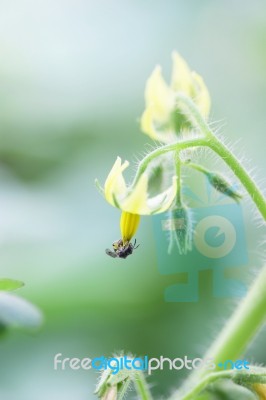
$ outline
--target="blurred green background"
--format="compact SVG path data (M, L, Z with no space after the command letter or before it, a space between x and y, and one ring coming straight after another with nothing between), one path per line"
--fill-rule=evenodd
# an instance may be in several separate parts
M37 305L45 313L44 327L35 335L13 330L0 341L0 398L4 400L77 400L94 399L93 392L98 375L93 371L53 371L53 356L61 351L65 357L109 356L115 351L122 350L140 355L174 357L187 355L193 357L201 356L231 315L236 299L213 299L211 273L203 272L200 278L200 301L196 303L165 303L163 297L164 289L179 278L158 274L151 218L143 218L137 238L141 246L127 261L110 259L103 250L119 237L119 212L104 201L94 187L94 177L104 180L117 155L134 163L149 139L140 133L138 121L144 106L143 94L146 80L156 64L161 64L168 80L171 72L171 53L174 48L204 77L212 96L212 118L221 128L230 144L242 139L234 148L249 168L257 167L256 177L260 182L265 166L266 34L266 4L264 0L247 1L189 0L176 1L64 0L0 0L0 245L0 275L22 280L27 284L18 294ZM261 264L261 230L247 198L243 205L250 262L246 272L247 281L251 280ZM154 374L149 380L156 398L169 394L182 380L186 372L164 371ZM266 361L266 352L261 331L247 355L250 361L262 363Z

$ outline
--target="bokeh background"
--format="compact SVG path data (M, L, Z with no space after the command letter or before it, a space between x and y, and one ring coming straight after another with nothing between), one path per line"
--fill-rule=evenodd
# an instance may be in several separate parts
M250 168L257 167L256 177L260 182L265 167L266 37L266 4L264 0L245 1L191 0L162 1L82 0L0 0L0 11L0 269L1 275L25 281L26 285L19 294L37 305L44 313L45 321L41 330L34 334L11 330L0 342L0 398L4 400L77 400L94 399L93 391L98 375L93 371L53 371L53 356L61 351L66 357L109 356L115 351L122 350L140 355L176 357L186 355L196 357L201 355L226 322L236 303L235 299L214 299L212 292L211 273L202 272L200 278L200 300L196 303L165 303L163 296L164 290L176 277L159 275L151 219L144 218L137 236L140 248L127 261L110 259L103 250L119 237L119 212L104 201L94 187L94 178L104 179L117 155L134 162L150 139L140 133L138 121L144 106L144 83L155 65L160 62L168 80L170 76L172 49L178 50L195 70L203 75L212 95L212 120L221 128L229 143L240 141L234 148ZM247 282L261 265L261 231L258 227L249 200L243 206L250 262L246 269ZM169 394L183 379L185 372L159 371L149 379L156 399ZM261 363L266 362L266 352L261 331L246 355L249 360Z

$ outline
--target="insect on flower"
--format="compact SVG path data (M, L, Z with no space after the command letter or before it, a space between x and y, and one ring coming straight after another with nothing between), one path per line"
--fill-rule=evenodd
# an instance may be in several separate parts
M106 249L106 254L114 258L121 258L125 259L126 258L134 252L132 251L136 249L140 246L138 244L136 247L136 240L135 238L134 244L127 242L124 244L122 239L118 239L120 240L114 242L113 245L114 252L109 249Z

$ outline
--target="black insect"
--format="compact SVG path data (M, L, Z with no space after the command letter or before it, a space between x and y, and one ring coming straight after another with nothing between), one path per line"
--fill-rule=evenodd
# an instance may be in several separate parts
M114 258L121 258L125 259L126 258L134 252L132 251L136 249L140 246L138 244L136 247L136 240L135 238L134 244L127 242L124 244L122 239L118 239L120 240L114 242L113 245L114 252L108 249L106 249L106 254Z

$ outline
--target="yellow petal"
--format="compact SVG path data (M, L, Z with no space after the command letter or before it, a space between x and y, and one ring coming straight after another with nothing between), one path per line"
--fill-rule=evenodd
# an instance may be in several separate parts
M126 192L126 184L122 174L124 170L128 167L129 164L127 160L122 164L120 156L119 158L118 156L105 182L104 188L104 192L106 200L113 205L115 205L114 202L113 195L115 195L115 197L124 196Z
M169 130L165 130L161 131L157 130L154 125L154 115L152 107L147 107L145 111L143 113L141 119L141 130L146 134L152 139L158 141L168 144L169 143L171 143L176 140L176 136L173 131Z
M152 107L147 107L145 111L143 112L140 123L141 125L141 129L142 131L153 139L158 141L158 137L155 128L154 130L153 117L154 119L153 111Z
M176 196L177 188L177 178L176 176L172 178L172 184L168 189L163 192L152 198L148 199L148 206L152 214L160 213L164 212L169 209L173 202Z
M135 234L138 228L140 220L140 215L136 214L129 213L124 211L122 211L120 222L121 235L124 245L126 242L130 242L131 239Z
M121 205L121 209L130 213L135 214L146 215L150 214L150 211L147 205L147 195L148 181L148 177L146 174L142 174L133 190L125 199L125 200L120 203Z
M152 107L154 116L158 122L164 121L168 118L169 114L172 110L174 105L174 94L170 87L166 83L163 78L161 72L161 67L157 66L152 73L146 84L145 95L146 107Z
M175 51L172 54L173 66L171 84L172 89L177 92L182 92L190 96L192 89L192 82L191 73L190 69L184 59Z
M192 72L192 77L194 84L194 91L195 95L194 96L194 100L204 117L207 118L209 114L211 105L211 101L209 92L201 76L195 72Z

